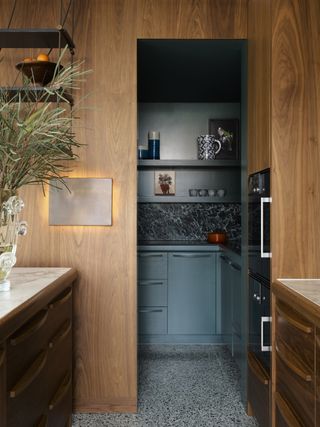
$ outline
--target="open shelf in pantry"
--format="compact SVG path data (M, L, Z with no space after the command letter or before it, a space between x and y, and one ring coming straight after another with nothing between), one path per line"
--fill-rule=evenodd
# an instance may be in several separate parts
M159 160L138 160L138 169L155 168L207 168L224 167L228 167L232 168L239 167L241 165L239 160L180 160L173 160L161 159Z

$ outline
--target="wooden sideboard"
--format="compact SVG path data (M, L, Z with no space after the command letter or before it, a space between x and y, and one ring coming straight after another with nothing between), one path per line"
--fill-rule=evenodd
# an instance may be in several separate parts
M320 367L319 363L320 357L320 280L287 280L273 283L273 426L282 427L314 427L320 425Z
M13 271L10 277L12 287L10 291L5 293L0 293L0 427L44 427L71 426L72 402L72 288L76 275L75 270L63 268L18 268Z

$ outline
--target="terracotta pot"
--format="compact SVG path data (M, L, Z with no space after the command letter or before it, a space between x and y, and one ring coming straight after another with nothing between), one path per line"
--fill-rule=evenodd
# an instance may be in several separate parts
M225 243L226 239L226 233L223 231L216 231L214 232L209 232L208 235L207 239L209 243L217 244L221 243Z

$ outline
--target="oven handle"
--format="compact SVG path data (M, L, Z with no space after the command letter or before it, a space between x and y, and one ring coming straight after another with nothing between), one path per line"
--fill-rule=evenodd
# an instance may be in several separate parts
M264 323L273 321L272 320L272 317L266 316L262 316L261 319L261 351L264 352L268 352L272 351L272 346L265 346L264 343Z
M272 257L272 253L270 252L264 252L264 207L264 203L272 203L272 198L270 197L262 197L261 200L261 205L260 214L261 212L260 230L261 254L261 258L270 258Z

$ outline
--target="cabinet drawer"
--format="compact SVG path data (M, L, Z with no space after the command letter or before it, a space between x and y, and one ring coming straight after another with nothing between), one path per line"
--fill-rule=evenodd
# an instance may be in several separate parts
M280 393L276 392L275 395L275 403L276 425L278 427L303 427L306 425L301 423L301 420L298 419L297 415L285 399Z
M140 307L138 310L139 334L167 334L167 307Z
M270 379L269 375L264 368L260 362L253 353L249 352L248 355L248 400L252 408L254 415L258 421L260 427L269 427L270 425L269 403L270 389Z
M140 281L138 285L138 306L167 306L167 280L146 280L144 281Z
M146 280L167 279L167 253L157 252L138 252L138 276L139 280Z
M276 307L276 335L288 348L290 352L292 352L300 358L302 362L308 369L308 370L313 372L314 368L314 356L315 334L315 330L314 325L299 313L281 301L278 300Z
M280 394L288 407L292 410L298 422L300 421L302 426L306 427L315 425L315 376L313 371L309 371L307 367L302 364L299 360L294 357L292 353L286 352L279 342L276 343L276 365L277 369L276 374L276 392ZM285 418L283 413L281 417Z

